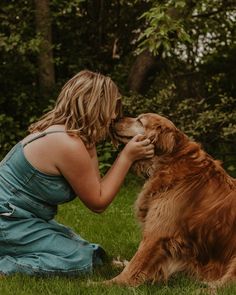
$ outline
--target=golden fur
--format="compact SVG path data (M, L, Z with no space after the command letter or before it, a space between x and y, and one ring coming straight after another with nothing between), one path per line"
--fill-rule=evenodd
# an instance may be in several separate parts
M115 125L115 137L120 141L125 143L132 137L138 133L142 133L152 141L155 146L156 153L153 159L137 161L134 165L135 171L146 175L147 179L143 188L136 202L136 214L142 229L142 240L136 253L132 259L124 269L122 273L110 281L115 283L136 286L146 281L156 282L165 281L174 273L182 271L201 280L215 283L220 285L236 279L236 180L229 176L221 166L219 161L215 160L201 148L199 144L191 140L174 126L172 122L165 118L155 114L147 113L135 118L124 118Z

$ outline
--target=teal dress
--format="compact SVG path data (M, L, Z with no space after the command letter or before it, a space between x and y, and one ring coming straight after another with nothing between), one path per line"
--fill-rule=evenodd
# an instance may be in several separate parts
M38 274L58 274L75 275L92 271L94 265L101 265L105 256L104 250L97 244L90 243L82 238L67 227L57 222L53 219L57 212L57 205L73 200L76 196L69 184L62 176L54 176L43 173L33 167L26 159L23 152L23 145L19 141L0 163L0 273L5 274L23 273L31 275ZM42 133L26 144L49 133L53 133L56 131L46 133Z

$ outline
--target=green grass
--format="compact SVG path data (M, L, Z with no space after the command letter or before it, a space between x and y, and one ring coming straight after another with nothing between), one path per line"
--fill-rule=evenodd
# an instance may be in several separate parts
M140 231L133 212L133 205L136 197L141 188L140 179L128 176L118 196L111 206L105 212L100 215L92 213L78 200L60 206L57 220L62 223L71 227L83 237L89 241L101 244L107 252L110 257L118 257L130 259L137 249L140 239ZM108 265L104 265L99 271L95 271L92 275L75 278L55 277L48 278L32 277L21 275L17 275L0 278L0 295L38 295L43 294L72 295L93 294L124 295L158 294L162 295L193 294L206 294L206 289L201 284L182 275L178 275L170 280L167 285L163 284L151 285L146 284L136 288L131 288L115 286L105 286L101 284L91 284L91 281L99 282L111 278L121 271ZM226 288L219 289L218 294L231 295L236 293L236 285L231 285Z

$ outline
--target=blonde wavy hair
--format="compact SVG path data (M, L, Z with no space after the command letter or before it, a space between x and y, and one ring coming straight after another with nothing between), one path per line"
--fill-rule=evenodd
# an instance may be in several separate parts
M41 117L39 121L30 125L28 130L32 133L39 131L43 131L53 124L64 124L67 132L81 137L86 145L90 146L103 139L110 134L110 128L112 120L112 115L114 112L118 119L121 115L121 104L119 91L116 85L110 78L99 73L96 73L86 70L80 72L73 77L65 84L60 93L53 109Z

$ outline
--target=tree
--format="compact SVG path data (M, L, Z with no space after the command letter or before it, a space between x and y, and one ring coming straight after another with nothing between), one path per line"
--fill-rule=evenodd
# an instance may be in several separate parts
M167 116L189 135L202 142L209 151L220 151L225 155L235 148L236 115L235 110L236 76L235 69L236 57L235 34L235 11L234 0L126 0L98 0L94 1L82 0L63 0L33 1L1 0L0 5L0 52L1 56L0 87L0 126L1 130L0 147L4 152L19 139L30 122L40 115L53 104L59 88L73 75L84 68L110 75L119 86L124 98L125 112L133 116L142 112L153 111ZM54 65L56 78L55 85L55 96L43 97L39 92L44 78L47 89L47 78L55 76L51 67L51 73L43 77L44 70L39 68L48 58L49 66L45 64L46 70ZM43 3L47 6L46 18L50 19L41 24L41 30L35 14L43 11L35 6ZM39 61L39 55L43 54L42 45L49 54ZM53 79L48 84L54 85ZM42 78L37 77L40 71Z
M186 0L170 0L168 1L150 1L153 6L142 14L138 25L140 29L139 35L136 39L137 49L137 60L148 51L154 61L161 65L156 72L151 73L153 82L143 96L135 94L132 98L127 99L128 109L133 113L151 111L161 113L170 118L184 131L196 140L201 141L206 149L214 155L225 160L226 166L232 170L236 171L236 163L232 166L232 159L236 159L234 150L236 130L236 70L233 66L236 62L235 24L236 14L235 1L231 0L226 1L220 0L202 0L198 1ZM140 68L143 72L151 66L144 61L140 63ZM146 77L139 80L139 85L144 85ZM133 79L137 77L139 71L134 62L136 68ZM140 94L140 86L136 89ZM131 67L131 74L135 71Z
M49 96L52 92L53 87L54 89L55 83L55 74L54 70L53 51L51 25L50 9L49 4L49 0L35 0L35 11L36 27L36 31L40 39L40 43L38 55L38 63L39 71L38 73L39 77L39 81L40 91L43 96Z

